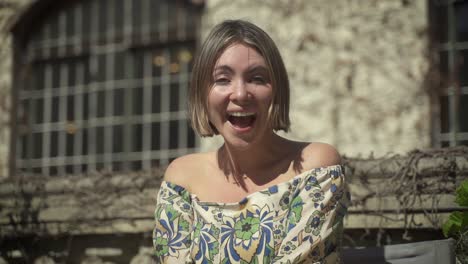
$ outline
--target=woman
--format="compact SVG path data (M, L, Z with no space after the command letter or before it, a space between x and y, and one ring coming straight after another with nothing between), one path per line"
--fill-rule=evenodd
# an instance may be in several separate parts
M328 144L297 142L280 137L274 131L289 129L289 82L282 59L272 39L260 28L248 22L236 20L230 20L217 25L208 36L194 65L190 90L189 109L193 128L201 136L221 135L225 142L217 151L188 155L174 160L167 169L159 194L155 213L156 223L153 240L156 258L162 263L339 263L338 251L343 217L346 211L347 197L344 193L344 179L340 165L340 155Z

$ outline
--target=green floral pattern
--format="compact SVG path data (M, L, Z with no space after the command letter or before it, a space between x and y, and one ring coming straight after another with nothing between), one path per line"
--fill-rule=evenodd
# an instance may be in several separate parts
M211 203L199 201L196 196L192 195L182 187L168 182L163 182L159 192L155 214L156 223L153 235L154 252L158 263L327 263L340 263L338 251L343 218L346 213L349 200L349 195L345 188L344 176L340 165L309 170L288 181L249 195L239 203Z

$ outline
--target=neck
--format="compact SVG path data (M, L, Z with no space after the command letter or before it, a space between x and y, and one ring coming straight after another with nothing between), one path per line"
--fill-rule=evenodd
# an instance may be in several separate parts
M240 149L226 143L217 151L218 165L227 177L231 176L237 179L256 177L262 169L269 167L280 159L281 159L281 155L285 153L285 144L287 140L280 137L272 132L272 135L265 139L261 142L257 142L244 149Z

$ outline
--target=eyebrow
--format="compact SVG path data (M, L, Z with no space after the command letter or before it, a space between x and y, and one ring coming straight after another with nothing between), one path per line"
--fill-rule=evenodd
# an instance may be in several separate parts
M234 70L230 67L226 65L222 65L215 67L214 71L214 75L223 73L227 73L225 72L232 74L234 73Z
M234 70L230 67L226 65L221 65L216 67L215 66L214 72L215 76L217 74L226 73L233 74L234 72ZM263 73L267 73L268 75L268 70L265 66L261 65L252 65L254 66L249 66L249 67L246 72L248 73L257 72L259 71Z

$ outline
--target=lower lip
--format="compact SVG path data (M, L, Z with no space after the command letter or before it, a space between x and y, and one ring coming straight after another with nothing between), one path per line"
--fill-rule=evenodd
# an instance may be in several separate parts
M245 127L239 127L235 126L231 123L228 121L230 126L237 132L242 133L244 133L248 132L253 129L253 125Z

